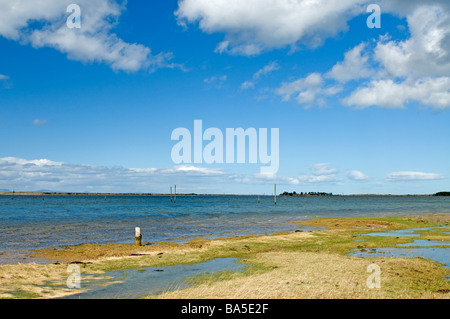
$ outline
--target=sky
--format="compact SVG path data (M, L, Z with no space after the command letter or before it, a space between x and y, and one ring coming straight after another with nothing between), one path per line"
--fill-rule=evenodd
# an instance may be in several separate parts
M166 193L176 184L179 193L200 193L273 194L273 184L277 184L277 192L331 192L335 194L428 194L450 190L450 4L447 0L413 1L391 0L196 0L136 1L102 0L0 0L0 190L33 191ZM194 162L194 145L192 141L192 162L175 163L171 152L179 140L172 140L172 131L185 127L193 137L195 120L202 120L203 131L213 127L223 133L223 146L227 128L279 129L279 137L278 170L263 174L261 157L253 164L247 154L244 163ZM375 3L381 15L370 8Z

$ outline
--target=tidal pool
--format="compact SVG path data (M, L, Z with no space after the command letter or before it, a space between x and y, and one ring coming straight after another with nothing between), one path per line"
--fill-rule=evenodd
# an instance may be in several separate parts
M371 258L376 257L400 257L409 258L420 257L440 262L444 265L445 268L450 268L450 248L442 247L435 247L438 246L450 246L450 241L425 240L423 239L414 239L413 242L401 244L398 244L397 247L378 248L367 250L368 249L360 250L355 250L348 254L348 256ZM366 236L380 236L403 237L420 237L420 234L415 233L416 231L437 229L438 228L449 228L449 226L441 226L439 227L418 228L397 230L385 232L376 232L363 235Z
M398 244L397 246L406 247L424 247L443 246L450 246L450 241L445 241L429 240L417 239L419 240L415 240L411 243Z
M425 248L377 248L371 251L363 251L357 250L350 253L349 256L370 258L379 257L386 257L409 258L420 257L440 262L444 265L444 268L450 268L450 253L449 248L431 248L433 247Z
M177 265L161 267L151 267L135 269L127 269L107 272L101 276L105 276L109 279L97 281L89 280L89 276L82 276L81 288L88 288L87 292L65 297L62 299L137 299L145 296L188 287L190 284L183 279L200 274L214 274L212 273L228 270L234 272L243 272L245 265L236 263L237 258L218 258L206 262L195 264ZM108 282L119 282L105 286ZM87 278L86 282L82 281Z
M377 232L365 234L364 236L376 236L374 237L380 236L387 237L391 236L392 237L418 237L421 235L419 234L415 234L416 231L423 230L428 230L432 228L415 228L413 229L403 229L385 232Z

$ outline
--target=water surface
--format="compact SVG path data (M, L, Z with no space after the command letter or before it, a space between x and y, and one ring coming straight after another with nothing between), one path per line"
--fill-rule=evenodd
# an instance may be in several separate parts
M39 261L25 256L33 249L56 247L89 243L101 244L110 243L134 243L134 227L141 227L144 243L173 240L181 242L197 237L204 236L211 238L261 233L269 233L279 230L294 230L302 227L298 225L286 224L288 222L323 217L392 216L439 214L450 213L450 197L375 197L365 196L343 197L339 196L327 197L278 197L276 206L271 196L261 196L259 204L256 196L179 196L174 204L165 196L13 196L0 195L0 263Z
M186 278L201 274L212 274L216 272L227 270L234 272L242 272L244 269L244 265L236 263L237 258L218 258L206 262L195 264L167 266L163 267L149 267L137 269L129 269L107 272L101 276L111 278L104 282L113 282L120 281L120 283L116 283L105 286L102 286L102 281L89 280L89 276L82 276L81 284L82 288L87 288L88 292L72 295L62 299L136 299L153 294L157 294L173 290L185 288L190 286Z

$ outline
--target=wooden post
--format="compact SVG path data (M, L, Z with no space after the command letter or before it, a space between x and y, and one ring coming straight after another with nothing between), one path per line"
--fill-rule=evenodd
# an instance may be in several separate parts
M136 246L142 246L141 242L142 238L142 236L141 232L140 227L135 227L135 234Z
M260 196L258 194L258 201L256 202L260 203Z
M170 187L170 202L172 202L172 187Z
M276 184L274 184L274 204L276 205L277 204L276 199Z
M174 187L174 203L176 203L176 184Z

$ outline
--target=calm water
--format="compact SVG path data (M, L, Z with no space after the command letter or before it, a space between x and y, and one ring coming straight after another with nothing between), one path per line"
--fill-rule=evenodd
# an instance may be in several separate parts
M244 271L244 265L236 263L237 258L218 258L206 262L195 264L184 264L162 267L149 267L138 269L125 269L103 273L101 277L107 277L112 278L105 280L106 283L119 281L119 283L103 286L103 282L98 280L89 281L89 275L85 275L81 280L82 288L88 288L86 292L65 297L62 299L136 299L153 294L157 294L173 290L189 287L191 285L184 279L201 274L207 275L226 270L233 272L240 272Z
M97 196L14 196L0 196L0 263L36 261L27 259L25 254L33 249L54 247L87 243L134 243L134 227L141 227L144 243L171 240L183 241L200 236L216 237L298 229L300 226L282 224L288 221L310 219L316 217L338 217L439 214L450 213L450 197L279 197L275 206L272 197L260 197L261 202L257 204L257 197L215 196L177 197L177 204L171 203L168 197L160 196L113 196L109 197Z
M414 239L412 238L421 236L415 232L423 230L444 229L450 228L450 226L444 226L440 227L432 227L389 231L387 232L378 232L366 234L363 236L381 236L404 237L410 237L414 240L411 242L397 245L397 247L377 248L355 250L348 255L351 256L371 258L383 256L384 257L402 257L409 258L420 257L437 261L443 264L444 268L450 268L450 249L444 247L446 246L450 246L450 241L425 240L421 239ZM443 248L438 246L444 246Z

